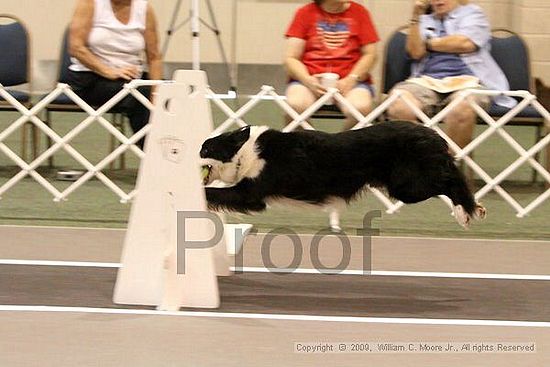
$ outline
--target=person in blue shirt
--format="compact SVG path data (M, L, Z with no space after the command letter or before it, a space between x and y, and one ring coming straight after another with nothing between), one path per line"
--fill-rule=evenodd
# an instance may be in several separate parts
M490 44L491 34L488 19L480 7L473 4L462 4L457 0L415 0L406 43L407 52L414 61L411 72L411 78L426 76L438 79L453 77L471 76L478 79L480 88L505 91L509 89L509 84L504 74L490 54ZM425 112L429 114L433 113L435 108L445 106L457 96L459 92L441 93L409 80L397 84L392 91L399 90ZM463 101L445 117L446 133L461 147L466 146L471 140L476 119L476 113L468 102ZM402 100L398 99L388 110L389 118L415 121L416 117L412 111ZM489 96L474 95L475 101L487 110L491 102L508 107L514 107L515 101L511 98L503 96L496 97L492 102ZM431 13L425 15L427 7L431 6Z

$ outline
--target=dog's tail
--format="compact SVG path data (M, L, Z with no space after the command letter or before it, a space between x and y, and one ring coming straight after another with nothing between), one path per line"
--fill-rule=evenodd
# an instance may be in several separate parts
M468 185L464 175L456 166L453 161L449 163L449 177L446 195L450 198L454 205L454 212L455 218L463 227L467 227L472 218L479 219L484 219L486 216L486 209L480 204L476 202L473 194Z

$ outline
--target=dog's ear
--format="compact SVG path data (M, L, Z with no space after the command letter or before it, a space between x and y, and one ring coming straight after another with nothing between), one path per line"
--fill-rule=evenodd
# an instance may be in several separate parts
M237 151L241 147L247 142L250 137L250 126L247 125L235 131L234 136L234 143L237 148Z

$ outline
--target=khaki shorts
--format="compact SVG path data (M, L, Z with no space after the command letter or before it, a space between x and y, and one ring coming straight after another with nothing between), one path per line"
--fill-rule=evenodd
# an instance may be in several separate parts
M428 88L411 82L404 81L395 85L393 89L406 90L415 96L415 98L419 100L422 106L423 112L429 115L432 115L436 113L458 96L459 91L451 93L439 93ZM490 96L484 95L474 95L469 96L477 102L477 104L485 110L489 109L491 102Z

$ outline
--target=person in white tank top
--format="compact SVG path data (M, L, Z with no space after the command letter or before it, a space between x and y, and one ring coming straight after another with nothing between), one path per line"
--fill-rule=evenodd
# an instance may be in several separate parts
M77 94L94 107L102 105L119 91L127 81L138 78L157 80L162 79L162 59L159 51L156 19L152 6L145 0L78 0L69 31L69 50L71 59L69 84ZM149 110L129 95L116 106L114 110L128 114L133 131L137 131L148 123ZM144 88L143 93L150 97L151 92L150 88Z

